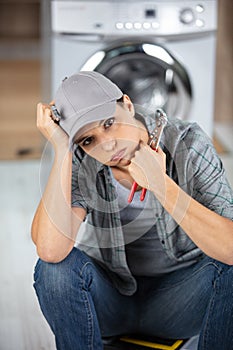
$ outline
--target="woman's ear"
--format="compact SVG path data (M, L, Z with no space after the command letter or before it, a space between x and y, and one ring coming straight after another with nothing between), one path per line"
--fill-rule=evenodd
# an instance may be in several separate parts
M124 108L125 106L133 117L135 114L134 106L129 96L125 94L123 96L123 100Z

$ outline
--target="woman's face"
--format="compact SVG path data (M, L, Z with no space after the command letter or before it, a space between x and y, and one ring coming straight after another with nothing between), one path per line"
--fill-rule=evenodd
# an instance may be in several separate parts
M78 136L75 141L86 153L100 162L109 166L122 167L129 165L132 157L139 146L140 141L148 142L148 134L144 126L134 118L134 108L128 96L124 95L124 103L117 103L116 110L114 116L103 120L91 123L81 129Z

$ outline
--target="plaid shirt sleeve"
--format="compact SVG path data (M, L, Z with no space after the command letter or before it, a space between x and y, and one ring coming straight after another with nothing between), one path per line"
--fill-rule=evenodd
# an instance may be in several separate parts
M226 217L233 220L233 192L227 179L226 174L221 161L210 139L205 134L197 124L194 125L195 132L190 135L189 145L190 157L192 164L193 188L193 197L199 202L208 208L222 216Z
M78 174L81 164L83 157L82 151L77 148L73 153L72 164L72 180L71 199L71 205L74 207L80 207L88 211L88 207L81 190L79 185L79 181Z

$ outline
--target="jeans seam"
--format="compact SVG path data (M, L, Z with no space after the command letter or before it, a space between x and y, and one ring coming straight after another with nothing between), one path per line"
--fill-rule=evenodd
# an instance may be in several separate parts
M203 329L203 350L206 349L207 343L207 339L209 336L208 328L209 322L209 316L212 312L215 297L213 296L210 303L208 314L205 325Z
M80 277L83 277L83 272L87 265L91 265L92 263L88 261L86 262L85 263L80 270Z
M84 291L84 289L82 295L83 293L84 302L87 314L87 330L88 338L87 336L88 345L88 349L93 350L93 319L90 304L87 296L87 292Z
M215 295L216 291L216 287L217 279L219 278L223 271L223 269L219 267L216 263L212 262L211 264L213 264L216 268L217 272L217 276L214 278L213 283L213 291L214 291L213 295L209 304L208 315L207 315L205 324L203 328L203 336L202 340L203 350L205 350L207 345L207 340L209 336L209 332L208 331L209 327L209 323L210 317L209 316L210 314L211 316L214 305ZM200 343L199 345L201 345Z
M86 262L80 271L80 276L82 279L82 296L83 294L84 303L87 314L87 331L88 335L87 339L88 345L88 349L93 350L94 350L93 343L94 334L93 333L94 326L93 323L93 317L92 313L91 308L88 297L88 294L85 289L85 280L81 277L83 277L83 274L84 270L88 264L91 264L91 262Z

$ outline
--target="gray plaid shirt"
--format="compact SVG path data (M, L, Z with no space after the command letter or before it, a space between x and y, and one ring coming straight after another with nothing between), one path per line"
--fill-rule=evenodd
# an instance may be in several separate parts
M79 232L77 245L106 269L121 294L130 295L136 291L136 282L129 269L126 260L124 236L122 229L116 192L112 180L109 168L84 153L80 148L74 148L72 179L72 206L81 207L87 209L87 217L84 225L84 229ZM170 119L164 131L160 145L166 154L166 172L184 191L206 207L225 217L233 220L233 192L229 185L221 162L210 140L196 123ZM200 250L161 205L155 197L153 210L156 218L156 229L161 243L166 253L175 263L197 260L204 254ZM145 119L149 131L153 131L155 124L154 118L150 116ZM203 235L208 235L208 232L202 232Z

